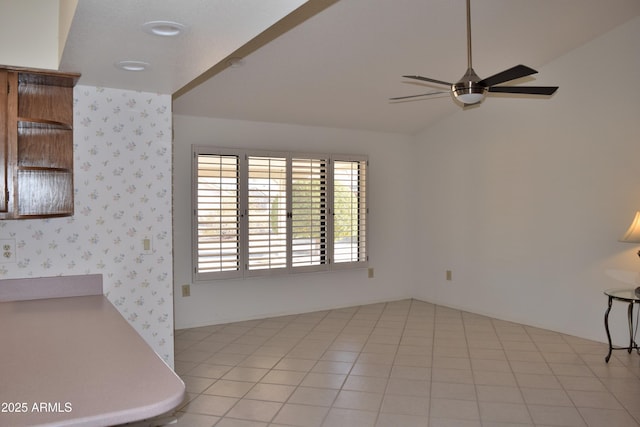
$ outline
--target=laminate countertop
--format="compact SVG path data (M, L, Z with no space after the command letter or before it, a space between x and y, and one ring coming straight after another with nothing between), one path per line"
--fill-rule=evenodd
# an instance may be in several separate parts
M0 302L0 426L109 426L146 419L170 412L183 401L185 390L184 383L128 323L106 297L99 295Z

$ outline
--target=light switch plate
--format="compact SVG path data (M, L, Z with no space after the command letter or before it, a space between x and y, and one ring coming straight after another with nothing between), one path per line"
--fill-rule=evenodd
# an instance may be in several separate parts
M142 250L142 254L152 254L153 252L153 244L152 237L150 236L143 236L141 243Z

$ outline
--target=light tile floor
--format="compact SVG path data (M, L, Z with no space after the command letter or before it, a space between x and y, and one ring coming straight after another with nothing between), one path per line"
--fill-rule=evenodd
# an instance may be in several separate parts
M442 427L554 426L624 427L640 425L640 355L615 350L608 365L604 360L608 347L604 344L536 328L494 319L415 300L402 300L391 302L175 331L176 370L186 383L188 397L178 413L178 426L254 427L265 426L334 427L406 427L419 426Z

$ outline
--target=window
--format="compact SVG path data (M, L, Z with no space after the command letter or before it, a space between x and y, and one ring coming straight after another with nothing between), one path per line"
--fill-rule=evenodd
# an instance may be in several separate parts
M334 164L334 175L333 196L335 213L334 218L334 263L346 263L357 262L366 258L366 208L366 187L360 184L366 181L366 168L365 163L357 161L344 161L336 160Z
M286 174L286 158L249 156L248 161L248 233L248 251L247 270L279 269L286 268Z
M314 271L361 266L367 263L367 200L366 181L367 159L363 156L342 156L257 152L245 152L202 146L193 146L194 203L193 249L194 281L205 281L214 279L284 273L296 271Z
M328 210L329 206L328 193L328 175L327 170L329 161L325 159L315 159L293 158L291 164L291 232L292 240L291 263L292 267L308 267L324 265L328 263Z
M197 271L201 273L223 272L232 272L237 271L240 265L239 196L238 156L216 155L197 155L198 171L196 190L197 198L197 205L195 211L197 219Z

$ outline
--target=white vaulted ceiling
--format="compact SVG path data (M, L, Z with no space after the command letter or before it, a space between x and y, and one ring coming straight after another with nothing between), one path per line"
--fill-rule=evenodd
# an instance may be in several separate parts
M174 113L199 116L410 133L415 133L442 117L460 109L449 97L398 103L389 102L388 97L427 92L435 87L402 79L402 74L417 74L447 81L456 81L466 70L465 0L251 0L184 0L176 1L140 0L80 0L63 55L61 69L82 72L81 84L140 90L174 94ZM526 83L532 85L558 85L562 91L562 81L551 81L540 67L640 14L640 1L630 0L471 0L474 69L483 78L518 64L524 64L541 71ZM155 37L141 31L140 26L149 20L174 20L187 25L189 31L175 39ZM149 62L151 69L143 73L127 73L115 68L112 63L126 58ZM227 61L236 55L244 58L240 67L229 67ZM500 102L489 97L485 102Z

